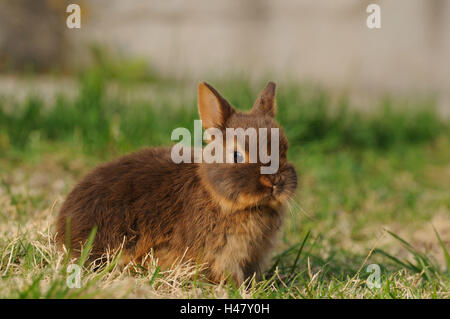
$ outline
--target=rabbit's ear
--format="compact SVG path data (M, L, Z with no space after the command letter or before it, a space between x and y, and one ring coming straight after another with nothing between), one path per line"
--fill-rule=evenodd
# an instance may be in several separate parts
M269 82L263 90L258 98L255 102L252 108L250 113L260 115L268 115L274 118L276 113L275 92L276 84L273 82Z
M225 124L227 120L235 111L227 101L211 86L205 82L201 82L198 87L198 109L200 117L203 127L206 129L214 127L217 128L225 128Z

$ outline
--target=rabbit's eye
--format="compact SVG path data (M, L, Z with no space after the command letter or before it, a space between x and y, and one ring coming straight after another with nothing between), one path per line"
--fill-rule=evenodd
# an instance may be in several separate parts
M234 153L234 163L242 163L244 162L244 158L242 154L240 152L236 151Z

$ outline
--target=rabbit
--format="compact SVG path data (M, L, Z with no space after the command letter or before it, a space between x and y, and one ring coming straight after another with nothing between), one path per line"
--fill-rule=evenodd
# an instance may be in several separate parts
M60 210L56 223L57 232L56 239L60 246L70 246L70 251L77 255L95 226L97 230L90 255L91 260L99 258L109 249L122 249L123 262L140 262L152 250L161 267L169 267L182 258L206 264L205 277L215 283L230 279L239 284L254 275L260 277L283 223L285 206L294 194L297 187L297 174L293 165L287 161L288 140L274 118L276 113L275 84L269 81L249 112L238 112L209 84L202 82L198 85L198 111L204 128L217 128L223 131L227 128L279 128L279 170L273 174L261 174L262 163L173 163L170 147L146 148L95 168L70 192ZM224 152L229 152L224 141Z

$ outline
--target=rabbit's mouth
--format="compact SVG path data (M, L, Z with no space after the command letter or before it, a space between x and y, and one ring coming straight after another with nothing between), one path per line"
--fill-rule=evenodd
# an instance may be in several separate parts
M292 181L271 186L266 188L266 192L264 194L253 196L254 202L248 201L248 206L268 206L276 209L286 205L289 200L291 200L294 195L297 185L296 174L295 177ZM240 196L248 199L252 196L242 194Z
M293 196L297 185L297 174L292 164L286 163L280 167L278 174L268 175L253 175L252 170L260 167L246 166L232 170L228 167L203 165L199 166L200 177L205 186L205 188L212 197L220 206L228 211L232 211L246 209L259 206L265 206L280 207L287 203ZM247 174L243 175L242 170L248 168Z
M275 188L273 192L266 197L265 201L269 206L274 207L278 207L283 206L293 197L294 193L295 192L290 190L284 189L279 189Z
M284 204L292 198L294 194L297 187L297 175L295 170L293 166L289 164L284 169L280 175L276 176L269 177L264 175L260 177L260 182L265 188L267 193L267 198L269 202L275 201L281 203L279 204Z

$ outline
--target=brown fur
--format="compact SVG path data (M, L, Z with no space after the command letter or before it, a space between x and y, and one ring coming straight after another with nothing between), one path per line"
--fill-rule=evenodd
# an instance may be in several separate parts
M238 283L255 273L260 274L274 240L282 225L284 204L293 194L297 185L296 171L286 158L287 140L280 129L280 169L275 175L260 175L260 163L205 164L186 163L176 164L172 161L169 148L147 148L96 168L79 183L68 196L57 219L57 240L62 246L69 237L71 247L76 254L94 226L98 228L93 247L91 259L98 258L108 249L117 249L122 243L126 261L140 261L152 248L162 267L169 267L183 256L187 259L205 262L209 265L207 272L210 279L217 282L229 275ZM213 126L223 129L227 127L268 127L279 127L273 118L275 114L275 85L269 82L249 113L236 112L212 87L203 82L199 86L199 112L205 128ZM71 231L66 235L66 227Z

